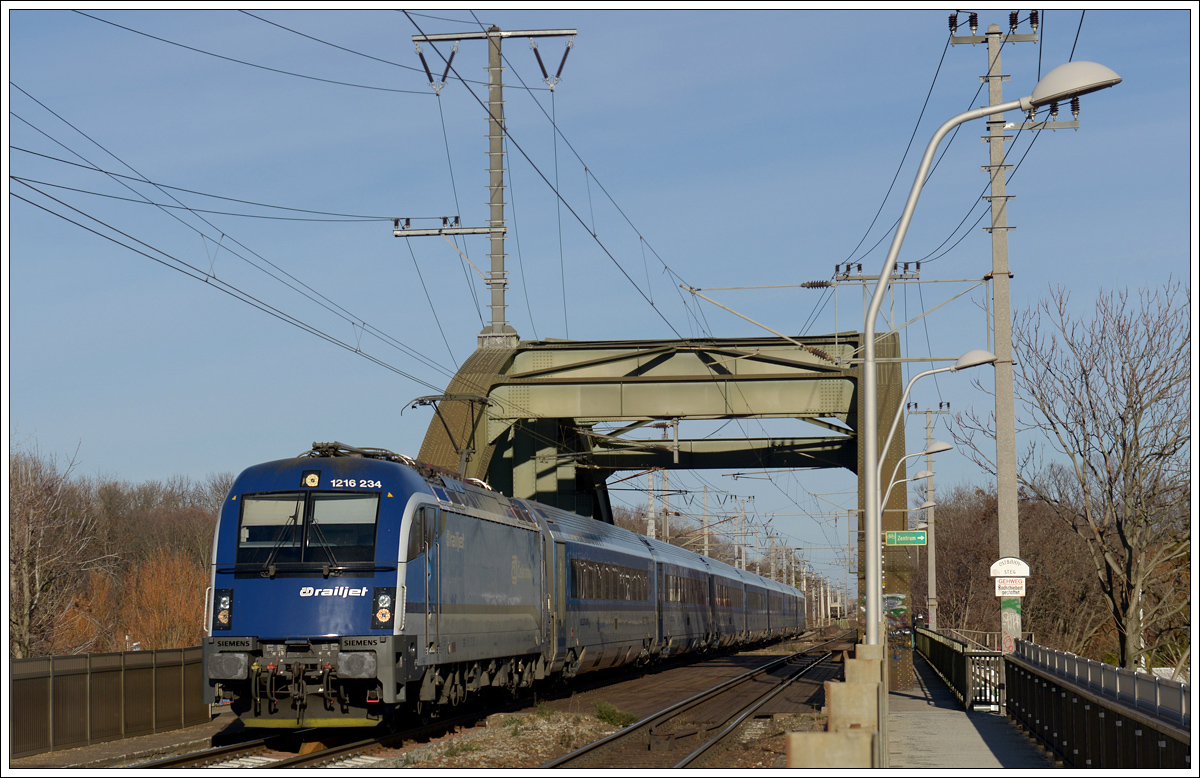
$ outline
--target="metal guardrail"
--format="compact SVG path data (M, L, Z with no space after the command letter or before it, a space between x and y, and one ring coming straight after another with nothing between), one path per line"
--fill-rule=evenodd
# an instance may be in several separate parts
M210 721L210 708L202 696L204 690L201 646L188 648L11 659L9 666L9 744L12 758L182 728Z
M1079 678L1065 676L1043 665L1032 663L1015 653L1006 657L1007 714L1017 721L1069 766L1080 768L1123 769L1190 769L1190 733L1188 729L1156 717L1098 689L1086 688Z
M1037 667L1046 669L1075 683L1186 729L1190 728L1192 709L1189 685L1180 682L1095 661L1066 652L1043 647L1031 642L1017 641L1014 655Z
M1020 723L1068 766L1084 768L1153 769L1190 768L1190 739L1191 705L1189 685L1134 672L1019 640L1013 654L980 650L959 637L918 628L914 633L916 646L967 708L987 707L1002 711Z
M985 631L954 629L948 629L941 632L961 641L974 648L1001 652L1003 640L1003 633L994 631L989 632ZM1036 642L1033 632L1022 632L1021 638L1030 642Z
M1002 652L973 647L964 641L948 635L918 627L914 632L914 641L917 649L947 683L963 705L969 709L1002 710L1004 703L1004 658Z

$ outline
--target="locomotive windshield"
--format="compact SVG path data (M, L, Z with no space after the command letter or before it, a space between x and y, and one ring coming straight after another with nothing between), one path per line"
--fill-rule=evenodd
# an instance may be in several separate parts
M282 567L339 566L348 563L373 561L379 500L377 493L286 492L243 496L235 563L242 565L278 566Z

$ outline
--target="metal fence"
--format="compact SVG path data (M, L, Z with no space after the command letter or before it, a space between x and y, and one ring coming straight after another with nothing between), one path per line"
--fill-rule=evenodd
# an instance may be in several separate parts
M957 639L974 648L995 651L1002 651L1003 636L1001 632L953 629L948 629L941 632ZM1024 632L1020 634L1022 639L1032 642L1036 642L1032 632Z
M210 721L210 710L203 695L202 650L199 646L178 649L11 659L9 669L10 751L13 758L186 727Z
M961 639L922 628L916 628L914 636L916 648L947 683L963 705L969 709L1001 710L1004 704L1004 658L1001 652L975 647Z
M1191 718L1190 686L1180 682L1095 661L1066 652L1047 648L1031 642L1017 641L1014 655L1029 663L1070 680L1075 683L1186 729L1190 728Z
M1085 686L1086 677L1062 674L1044 664L1035 664L1027 658L1042 647L1028 646L1023 653L1010 655L1006 662L1007 714L1019 722L1069 766L1080 768L1123 769L1190 769L1190 732L1188 728L1150 713L1147 706L1134 707L1127 691L1123 700L1099 686ZM1118 674L1113 673L1109 680L1119 687Z

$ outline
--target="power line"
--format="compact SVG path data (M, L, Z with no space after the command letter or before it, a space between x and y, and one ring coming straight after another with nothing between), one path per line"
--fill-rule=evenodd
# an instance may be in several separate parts
M75 12L94 20L149 38L198 53L258 69L299 78L337 85L384 92L427 95L425 91L398 89L353 83L306 75L254 63L203 50L147 33L76 10Z
M63 202L27 184L23 184L29 188L71 210L169 259L168 262L87 226L64 215L15 193L12 196L77 226L102 238L148 258L193 279L204 283L291 325L340 347L353 352L395 373L439 392L438 387L377 358L309 324L266 303L254 296L228 283L209 275L187 262L135 238L122 231Z
M235 251L228 249L232 254L253 267L356 326L360 323L365 331L369 326L365 322L269 260L256 253L203 217L193 213L203 222L226 237L276 271L302 287L305 291ZM117 161L138 175L143 182L154 185L151 181L119 157L16 84L9 82L18 90L83 137ZM432 368L447 375L451 375L450 371L377 328L370 327L373 334L403 352ZM163 212L204 238L212 240L193 225L189 224L169 209L163 208ZM26 121L29 125L52 141L89 164L94 164L64 144ZM144 197L122 179L113 180L140 196ZM159 189L178 204L183 205L168 192ZM330 306L338 308L342 313L338 315ZM321 298L324 302L317 300L313 295Z
M10 146L11 149L82 169L102 173L111 177L122 178L150 184L161 189L167 189L210 198L267 208L319 215L346 217L350 219L368 221L389 221L397 217L341 213L281 206L203 192L196 190L174 186L122 174L100 168L93 165L85 165L20 147ZM400 218L415 220L439 220L441 216L408 216ZM13 111L11 115L36 130L38 129Z
M605 254L627 280L678 338L683 339L678 331L633 279L602 241L593 235L593 239ZM507 131L506 136L512 144L521 154L533 169L586 231L586 223L535 163L524 149ZM498 117L492 116L490 108L468 86L468 91L493 120L498 120ZM437 47L431 41L430 46L447 65L451 72L458 76L457 72ZM426 35L419 25L409 16L410 21L422 36Z
M317 218L307 217L294 217L244 213L195 208L189 206L154 202L144 199L138 199L88 190L14 175L13 179L39 184L43 186L51 187L99 197L161 208L186 210L195 213L203 213L236 217L275 220L329 223L362 223L376 221L391 221L386 217Z

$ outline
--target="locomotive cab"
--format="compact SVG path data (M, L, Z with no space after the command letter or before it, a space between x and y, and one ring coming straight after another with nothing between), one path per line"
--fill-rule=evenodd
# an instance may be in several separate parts
M403 620L403 564L397 554L402 513L411 473L396 465L360 459L285 460L250 469L236 481L225 502L214 539L212 593L208 609L209 635L204 644L204 669L215 698L230 697L233 709L248 726L295 727L317 717L323 726L357 726L378 724L389 706L404 702L405 666L411 667L417 649L396 634Z

